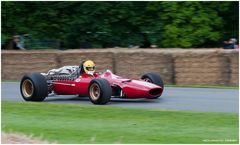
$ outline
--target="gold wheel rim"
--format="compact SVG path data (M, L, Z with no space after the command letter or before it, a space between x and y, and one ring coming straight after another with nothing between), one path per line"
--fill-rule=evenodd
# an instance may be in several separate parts
M31 81L28 79L24 80L24 82L22 84L22 92L25 97L31 97L33 94L34 89L32 81Z
M100 96L100 87L96 84L95 83L91 85L90 90L90 94L91 100L92 98L95 102Z

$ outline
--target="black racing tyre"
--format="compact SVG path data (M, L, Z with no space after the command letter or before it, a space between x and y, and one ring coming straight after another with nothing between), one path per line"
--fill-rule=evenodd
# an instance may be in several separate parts
M32 74L28 74L24 75L21 81L20 86L20 91L22 96L24 100L29 101L43 101L48 95L48 88L46 80L44 76L38 73L30 73Z
M162 88L164 88L164 84L162 79L161 78L159 74L155 73L146 73L148 74L144 74L141 78L143 80L147 82L149 82L157 85L161 87Z
M90 83L88 89L89 97L92 103L95 104L102 105L108 103L110 101L112 93L112 89L109 83L106 79L100 78L96 78L98 79L93 79Z

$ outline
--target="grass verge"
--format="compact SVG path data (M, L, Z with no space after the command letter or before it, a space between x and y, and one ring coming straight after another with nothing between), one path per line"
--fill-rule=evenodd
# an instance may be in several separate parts
M139 109L104 106L88 105L69 105L44 103L16 102L2 102L2 130L5 132L17 132L42 138L51 142L76 144L83 143L175 143L212 143L216 144L223 143L238 143L238 114L228 113L208 113L184 111L155 110L151 109Z

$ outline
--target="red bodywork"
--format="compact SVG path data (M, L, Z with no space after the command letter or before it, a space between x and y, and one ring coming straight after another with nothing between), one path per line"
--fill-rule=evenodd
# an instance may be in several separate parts
M78 78L73 81L63 80L55 80L53 84L53 89L56 94L61 95L73 95L88 96L88 90L89 84L93 79L98 78L102 78L107 79L112 88L112 95L115 96L115 88L116 86L121 88L121 89L124 94L124 98L150 98L158 96L162 96L161 95L164 89L159 86L142 80L125 79L114 74L110 71L107 71L101 74L95 72L93 76L86 74L81 74Z

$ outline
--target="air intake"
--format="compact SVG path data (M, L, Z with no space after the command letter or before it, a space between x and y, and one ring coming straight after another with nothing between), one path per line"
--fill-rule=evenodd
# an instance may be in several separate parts
M154 89L151 89L149 92L149 94L153 96L160 95L162 91L162 89L158 88Z

